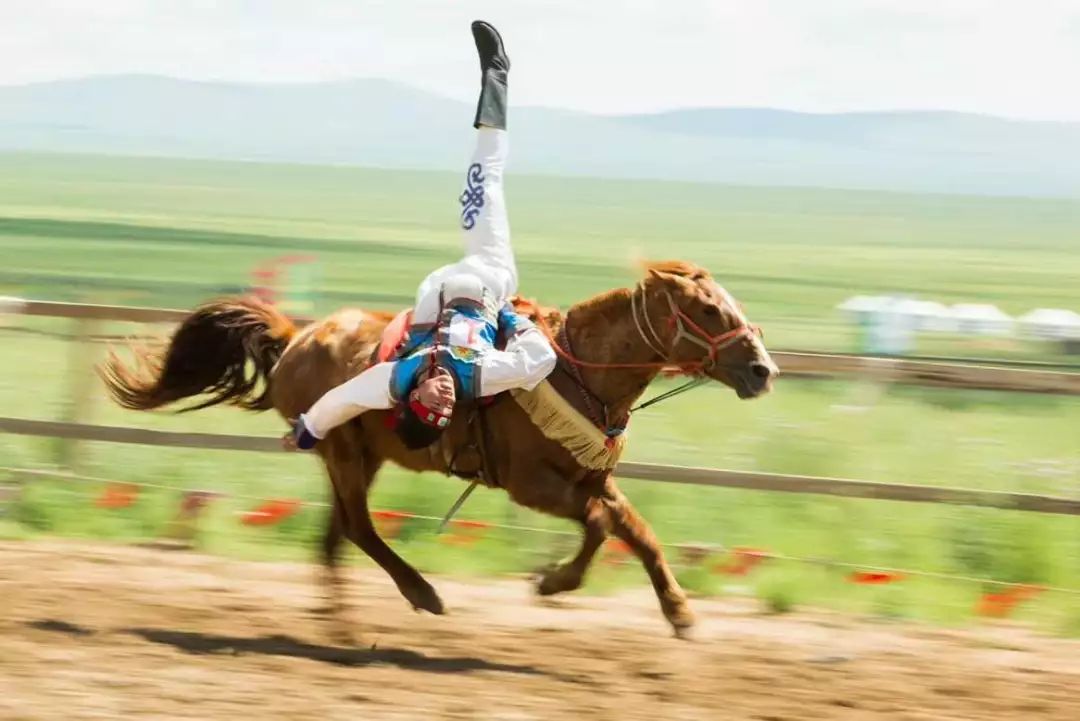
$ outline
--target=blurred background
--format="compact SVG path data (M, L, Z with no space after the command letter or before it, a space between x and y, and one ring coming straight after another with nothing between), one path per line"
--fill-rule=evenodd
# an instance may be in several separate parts
M1080 14L1073 3L875 2L682 2L676 14L657 2L193 3L169 7L133 0L94 6L42 0L4 4L0 17L0 211L0 397L3 407L0 538L70 537L129 542L171 538L209 553L251 560L309 560L324 525L328 487L314 458L27 436L24 420L273 438L284 430L280 418L220 408L189 415L127 413L108 402L92 370L111 342L168 334L167 316L150 311L140 323L57 303L185 310L223 294L258 293L298 317L316 317L347 305L396 311L410 303L420 278L461 253L456 224L460 172L469 154L476 71L467 22L484 16L502 30L512 58L508 199L524 295L561 307L636 280L636 258L682 258L707 266L761 327L785 372L771 396L745 403L721 387L702 388L635 415L625 461L1027 494L1065 500L1059 513L627 480L620 483L669 548L681 581L696 594L752 598L773 612L806 607L961 625L1006 615L1054 636L1080 636L1080 281L1080 100L1074 91ZM482 524L434 535L434 526L463 488L460 482L385 468L373 497L383 531L422 570L481 576L528 572L567 553L577 543L571 525L512 506L501 492L478 491L459 515ZM642 585L641 567L614 544L589 578L592 593Z

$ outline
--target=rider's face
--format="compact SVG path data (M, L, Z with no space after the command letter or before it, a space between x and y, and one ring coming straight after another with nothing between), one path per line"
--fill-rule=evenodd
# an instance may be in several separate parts
M428 372L426 377L414 389L413 394L424 406L443 415L451 415L456 398L453 379L449 372L443 368L435 366Z

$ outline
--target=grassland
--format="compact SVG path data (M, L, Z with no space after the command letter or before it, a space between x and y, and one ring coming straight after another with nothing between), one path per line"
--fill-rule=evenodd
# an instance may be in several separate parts
M630 257L683 257L707 265L767 330L774 347L851 350L851 335L833 308L853 293L903 292L948 302L993 301L1014 315L1036 307L1080 306L1080 201L975 198L795 189L754 189L711 185L510 176L507 190L525 292L561 306L631 280ZM246 287L254 264L290 252L317 253L323 261L321 310L355 303L396 307L409 301L415 284L432 266L455 259L459 251L455 219L459 178L452 174L256 164L7 154L0 163L1 292L31 296L188 307L209 296ZM1040 353L1040 348L963 348L954 339L926 340L923 350Z
M852 350L853 338L832 308L851 293L897 291L943 300L996 302L1012 314L1042 306L1080 307L1080 202L996 199L512 177L508 188L524 293L561 305L633 279L630 257L684 257L707 265L745 305L773 347ZM432 266L455 258L454 175L356 169L6 154L0 159L0 294L63 300L187 307L208 297L245 288L253 264L290 252L317 253L323 263L319 311L348 304L396 307L407 303L417 280ZM744 404L720 388L705 389L642 413L635 421L628 459L1073 495L1080 492L1080 408L1074 399L786 381L768 399ZM757 546L789 555L1080 588L1080 519L982 510L627 482L623 486L667 541ZM208 508L200 541L207 549L248 557L307 557L323 511L312 507L275 528L243 528L234 514L269 496L323 500L326 486L311 458L86 444L79 466L85 475L228 492ZM764 598L836 605L885 614L965 619L981 589L972 584L917 579L870 591L845 582L840 570L777 562L744 580ZM35 481L0 526L0 534L56 533L123 539L158 536L177 507L175 491L147 489L132 510L111 511L94 507L97 485ZM65 411L70 350L64 322L7 318L0 333L0 392L6 415L53 420ZM419 523L407 527L399 543L423 568L483 572L523 571L565 552L567 540L539 533L494 533L474 549L448 548ZM215 432L277 434L281 421L222 408L188 416L133 415L97 399L93 422ZM457 482L389 470L376 490L375 505L440 516L461 488ZM562 530L568 526L512 507L497 492L481 492L469 503L464 516ZM1052 349L1009 341L977 346L953 337L922 342L920 351L1052 358ZM1080 632L1077 597L1047 593L1020 612L1057 630ZM56 442L0 436L6 466L35 467L56 462ZM683 580L702 591L719 592L744 582L687 569ZM598 566L592 588L643 578L639 570ZM113 333L138 330L118 323Z

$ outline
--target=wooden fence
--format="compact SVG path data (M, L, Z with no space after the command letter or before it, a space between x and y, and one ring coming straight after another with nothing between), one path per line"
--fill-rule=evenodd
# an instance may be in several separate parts
M614 470L617 477L686 484L768 491L916 502L951 504L1080 516L1080 499L1020 493L792 475L735 471L718 469L623 462ZM171 432L143 429L9 418L0 417L0 433L50 437L73 440L108 442L214 450L281 452L278 438L235 435Z
M1056 394L1080 395L1080 372L1069 372L1034 364L1022 366L985 363L963 363L851 355L777 351L772 354L785 376L804 377L861 377L891 383L911 384L924 386ZM142 323L175 323L187 316L190 311L137 307L12 300L6 304L6 310L26 315L74 319L76 326L72 336L85 338L92 334L95 324L102 321L124 321ZM296 319L305 324L309 319Z
M817 477L622 462L615 471L618 477L776 492L812 494L929 503L942 503L1080 516L1080 499L1034 494ZM870 377L879 381L934 386L1066 394L1080 394L1080 373L1052 370L839 355L779 352L774 355L784 374L809 377L840 376ZM0 433L51 437L69 440L69 449L78 441L98 441L189 448L268 452L279 451L278 439L252 436L170 432L87 424L84 417L89 385L85 358L73 354L69 410L62 422L0 418ZM74 319L77 337L86 337L101 321L125 321L141 323L173 323L185 317L188 311L115 306L106 306L6 299L0 310L28 315ZM74 455L69 451L65 465L74 465Z

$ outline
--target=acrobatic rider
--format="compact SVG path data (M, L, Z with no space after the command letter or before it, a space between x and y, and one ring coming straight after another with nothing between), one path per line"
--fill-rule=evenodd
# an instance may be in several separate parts
M449 424L458 399L477 399L515 388L533 389L555 368L556 356L547 338L525 318L514 313L507 300L517 291L518 277L512 248L502 182L508 147L506 127L508 59L500 36L493 26L479 20L471 25L482 72L482 85L475 118L476 146L460 199L460 218L466 253L462 260L435 270L419 285L407 345L397 361L377 363L323 395L308 411L300 416L284 441L288 448L310 449L336 427L369 410L396 408L396 430L407 447L417 449L432 445ZM499 332L507 339L505 350L497 350L494 343Z

